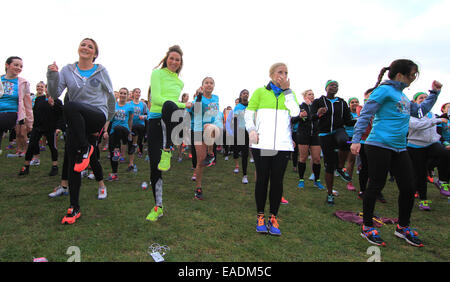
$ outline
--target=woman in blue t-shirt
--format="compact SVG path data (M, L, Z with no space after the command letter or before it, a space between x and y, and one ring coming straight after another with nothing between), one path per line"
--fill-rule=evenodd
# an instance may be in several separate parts
M406 147L406 137L408 132L410 116L426 115L433 106L436 101L442 85L441 83L434 81L429 95L425 101L419 105L410 101L402 91L416 79L419 73L418 65L410 60L402 59L392 62L390 66L382 69L380 73L374 90L362 110L354 129L351 151L355 155L359 153L361 146L361 137L369 124L370 120L374 115L373 127L366 141L364 150L368 159L369 181L363 200L363 223L361 236L376 245L386 245L380 237L377 230L373 228L373 215L377 196L385 185L388 172L391 167L400 192L398 200L399 206L399 222L394 234L398 237L405 239L408 243L414 246L423 246L422 241L418 238L418 234L409 227L411 213L414 202L413 168ZM382 78L387 71L389 79L381 84Z
M0 135L9 130L15 128L17 136L18 153L25 155L26 147L26 134L32 130L33 121L32 102L30 96L30 86L29 82L19 76L23 67L23 63L20 57L13 56L8 58L5 63L5 70L6 74L1 76L0 99ZM1 151L1 139L0 141L0 153Z

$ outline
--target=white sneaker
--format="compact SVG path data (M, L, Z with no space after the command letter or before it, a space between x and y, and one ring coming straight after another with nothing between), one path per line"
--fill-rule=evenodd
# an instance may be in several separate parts
M244 177L243 175L242 182L244 184L248 184L248 179L246 175Z
M236 166L233 172L235 173L239 173L239 168L237 167Z
M56 187L52 193L48 194L49 197L52 198L58 197L64 195L68 195L68 189L66 188L67 189L63 188L60 184L58 187Z
M81 177L87 177L88 175L88 170L85 170L81 171Z
M90 173L87 177L88 179L93 180L95 179L95 175L92 173Z
M99 187L98 192L98 199L101 200L106 198L107 196L107 190L106 186L101 186L103 187Z
M30 165L33 166L39 166L40 164L40 159L33 159L30 161Z
M312 173L309 178L309 180L314 181L315 180L315 176L314 173Z
M224 160L227 161L229 160L229 157L227 156L225 156Z
M250 158L250 163L254 163L254 159L252 158Z

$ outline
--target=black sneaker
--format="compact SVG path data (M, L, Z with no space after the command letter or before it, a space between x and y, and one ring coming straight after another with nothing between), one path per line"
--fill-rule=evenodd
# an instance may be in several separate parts
M203 160L202 164L207 167L210 167L213 163L215 159L215 157L216 156L212 155L207 154L206 158Z
M363 225L362 228L360 235L368 241L369 243L380 246L384 246L386 245L384 241L381 238L378 233L378 230L372 227L370 227Z
M400 238L405 239L406 242L413 246L419 247L423 247L424 246L422 242L418 237L418 233L414 230L416 229L412 229L409 227L400 227L397 223L397 226L394 235Z
M28 175L29 173L29 168L24 166L25 167L22 167L18 175L21 176Z
M50 173L49 171L49 176L56 176L58 173L58 166L52 166Z
M327 198L326 202L329 206L333 206L335 204L334 200L334 196L332 193L331 195L327 195Z
M347 172L346 172L341 169L336 169L336 170L343 181L344 180L346 182L351 182L352 180L353 179L349 176Z
M197 188L195 191L195 194L194 199L200 200L204 200L203 199L202 189L201 188Z

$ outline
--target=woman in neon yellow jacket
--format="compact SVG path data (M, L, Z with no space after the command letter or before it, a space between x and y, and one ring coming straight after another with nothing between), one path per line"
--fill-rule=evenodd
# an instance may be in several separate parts
M294 144L291 135L291 129L290 118L299 115L300 109L294 93L290 88L290 81L287 76L288 72L287 67L284 63L275 63L270 69L269 73L271 80L267 86L257 89L252 95L245 113L245 120L246 128L249 133L250 145L255 162L257 177L255 188L255 194L257 213L257 220L256 231L259 233L268 233L279 237L281 234L277 220L277 215L283 192L283 180L284 174L291 152L294 151ZM269 180L270 184L269 200L270 202L270 217L266 226L264 211L267 195Z

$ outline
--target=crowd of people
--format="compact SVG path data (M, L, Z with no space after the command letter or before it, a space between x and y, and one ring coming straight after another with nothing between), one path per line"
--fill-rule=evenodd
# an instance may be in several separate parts
M255 165L256 232L280 236L281 230L278 221L279 206L288 202L283 196L283 179L290 160L298 176L298 189L304 189L306 165L309 158L312 173L309 178L317 189L326 191L326 204L334 205L337 192L334 183L334 177L342 177L350 191L359 190L358 197L362 199L364 223L360 235L374 245L386 245L372 222L376 201L385 202L382 192L390 173L399 188L398 205L399 221L394 234L415 246L424 246L417 232L409 226L415 197L419 199L418 209L430 212L431 207L426 193L430 176L442 195L449 197L450 126L449 119L450 103L443 103L440 113L430 113L438 98L443 84L433 81L430 93L418 92L411 101L402 91L418 78L419 68L412 60L401 59L393 61L389 67L382 68L375 85L364 93L364 105L355 97L345 100L338 96L339 82L329 79L324 86L324 95L317 97L311 89L301 92L302 104L290 87L287 64L275 63L269 69L267 85L250 93L246 88L240 92L233 109L230 105L221 111L219 97L214 93L215 79L205 76L191 100L188 93L182 93L184 84L179 75L183 67L183 52L178 45L170 47L162 60L152 71L147 99L143 99L139 87L130 91L125 86L115 92L106 67L94 62L100 53L97 43L92 38L84 38L78 48L78 60L61 68L54 62L47 68L47 83L41 81L36 86L36 94L32 96L29 82L20 76L23 65L21 57L10 57L5 62L5 74L1 76L0 93L0 131L2 136L9 132L10 143L15 140L17 147L16 156L25 158L18 174L25 177L30 174L30 165L39 165L39 154L48 144L52 162L50 176L59 175L57 138L62 135L65 141L60 183L48 196L52 198L69 194L70 206L62 219L61 224L74 224L81 215L79 200L82 174L99 182L98 199L108 198L105 181L118 181L118 164L128 154L128 171L136 170L135 156L144 157L147 143L151 187L154 202L146 218L153 222L164 215L163 176L172 166L173 152L177 149L180 162L183 150L189 150L192 161L195 200L203 200L207 191L203 179L208 167L214 165L221 152L227 161L232 153L235 174L242 172L242 184L249 184L247 170L249 161ZM107 151L112 171L104 178L100 157L101 151ZM323 160L325 186L320 181ZM270 204L267 219L265 210L267 198ZM65 92L64 101L58 98ZM435 167L438 175L433 180ZM356 173L359 179L354 181Z

